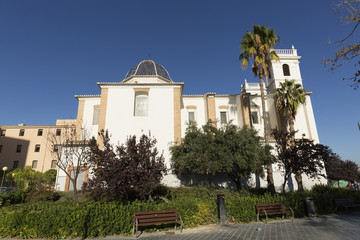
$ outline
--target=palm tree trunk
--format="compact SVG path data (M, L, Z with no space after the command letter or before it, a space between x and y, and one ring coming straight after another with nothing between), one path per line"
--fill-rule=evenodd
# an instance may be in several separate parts
M295 180L297 181L298 187L298 191L302 192L303 191L304 191L302 179L302 176L300 172L296 172L295 175ZM294 118L291 114L289 117L289 124L290 132L293 133L294 133ZM291 143L290 141L291 146L294 146L295 142L295 134L293 134L291 140L290 139Z
M290 133L294 133L295 132L294 125L294 118L291 114L289 117L289 127ZM291 145L293 145L295 141L295 134L294 134L291 139Z
M269 144L268 143L268 124L266 112L265 97L264 83L263 76L263 71L260 66L260 72L259 76L260 82L261 100L262 106L262 112L264 124L264 135L265 145ZM267 165L267 175L268 189L273 193L275 193L275 189L273 175L272 164L268 164L270 165Z

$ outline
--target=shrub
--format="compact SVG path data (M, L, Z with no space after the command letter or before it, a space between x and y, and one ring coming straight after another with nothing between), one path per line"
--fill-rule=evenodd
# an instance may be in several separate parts
M335 209L333 201L335 198L348 197L355 199L360 199L360 192L351 190L334 188L326 186L316 186L313 191L301 192L294 192L283 194L274 194L266 193L259 195L255 195L248 192L236 192L224 189L210 189L198 187L194 188L163 188L162 191L170 201L167 203L161 200L151 201L142 201L136 200L131 202L103 201L89 201L81 202L77 205L74 201L68 200L53 202L42 202L14 205L4 204L0 209L0 237L43 238L57 238L94 237L118 234L130 234L132 230L132 216L134 211L144 211L177 209L183 220L185 227L193 227L198 225L218 222L217 203L217 194L224 194L227 218L227 222L242 223L256 221L255 204L280 202L293 209L297 217L305 216L305 197L310 196L314 198L317 214L325 214L334 213ZM0 201L7 203L21 199L21 193L12 193L13 195L7 195L1 196ZM141 229L151 230L155 227L150 227ZM7 199L2 198L7 196Z

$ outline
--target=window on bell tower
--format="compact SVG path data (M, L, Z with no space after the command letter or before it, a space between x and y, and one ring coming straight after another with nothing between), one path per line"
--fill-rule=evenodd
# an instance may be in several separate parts
M282 67L283 71L283 75L286 76L290 76L290 74L289 65L287 64L283 64Z

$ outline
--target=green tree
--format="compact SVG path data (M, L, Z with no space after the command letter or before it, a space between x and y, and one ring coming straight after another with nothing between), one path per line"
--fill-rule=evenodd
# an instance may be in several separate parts
M323 146L323 153L326 172L328 179L335 180L359 181L358 169L358 165L355 162L348 160L345 161L341 159L341 157L332 151L332 149L327 146Z
M210 120L208 123L200 128L196 127L196 123L190 123L186 131L185 137L181 144L170 147L172 155L171 161L174 163L175 169L178 174L195 173L207 176L210 184L213 176L218 173L225 173L228 177L234 181L238 189L242 189L241 178L247 178L252 173L263 174L264 165L273 162L273 158L270 153L270 147L260 145L260 139L257 135L256 131L247 127L239 128L233 124L229 124L218 130Z
M268 70L271 64L271 60L278 60L279 58L275 51L271 49L273 49L279 38L275 33L275 31L266 26L253 25L253 32L246 31L243 37L241 44L241 53L239 59L243 68L247 67L250 61L252 61L252 70L254 75L259 78L260 82L260 86L262 107L262 112L264 123L264 134L265 144L268 144L268 123L266 115L265 100L264 76L268 76ZM274 191L274 183L272 171L272 165L267 165L268 187Z
M285 118L286 122L286 131L289 133L295 133L294 124L295 119L297 114L298 108L301 104L305 104L306 100L305 95L305 91L300 84L295 83L295 80L289 80L285 79L284 83L280 83L280 87L274 90L276 98L276 108L279 113ZM301 177L302 172L298 171L295 174L295 178L298 184L298 190L303 191L302 176ZM294 146L295 142L295 134L291 134L291 138L287 144L289 148L289 146ZM293 161L291 158L286 161Z
M314 177L322 176L323 162L325 161L326 155L324 155L324 150L323 145L319 144L315 144L313 140L308 139L304 138L294 140L292 145L288 145L290 139L292 139L296 132L291 132L278 130L274 130L273 135L276 141L276 147L278 154L279 167L286 169L285 170L283 188L283 192L285 191L285 187L288 180L291 176L291 174L295 174L295 176L300 173L304 173L311 177L316 178ZM302 182L298 182L299 186L299 188L302 187Z
M22 169L18 168L8 173L7 176L12 178L15 183L19 191L26 193L26 201L29 202L44 200L57 200L60 196L54 191L54 187L56 176L56 170L52 169L49 170L44 173L33 170L30 166L26 166Z

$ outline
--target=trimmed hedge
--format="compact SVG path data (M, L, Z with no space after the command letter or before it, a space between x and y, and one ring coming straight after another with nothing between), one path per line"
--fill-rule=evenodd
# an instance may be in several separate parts
M322 214L334 213L335 209L333 199L337 198L350 197L356 200L360 200L360 191L333 188L324 186L317 186L312 192L279 194L272 195L268 193L257 195L246 192L235 192L223 189L189 188L168 188L165 195L169 200L169 204L161 200L151 201L136 201L124 203L112 201L112 202L90 201L80 202L77 206L73 201L41 202L0 207L0 237L45 238L93 237L120 234L130 234L132 230L132 214L136 211L143 211L177 209L182 217L185 227L192 227L202 224L209 224L218 222L217 211L216 194L224 194L228 221L233 222L250 222L256 220L255 204L281 202L294 210L297 217L301 217L305 215L304 197L312 196L315 202L317 213ZM150 226L148 230L155 228Z

